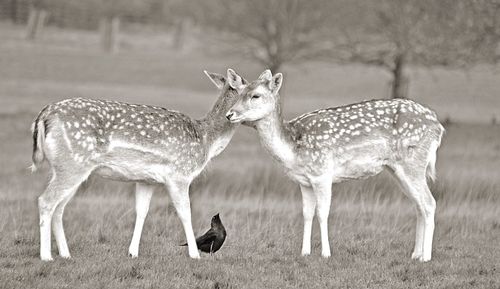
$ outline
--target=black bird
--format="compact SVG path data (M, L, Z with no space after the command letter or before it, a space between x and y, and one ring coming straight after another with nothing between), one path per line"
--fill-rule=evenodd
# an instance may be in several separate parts
M220 219L219 214L216 215L211 218L211 228L203 235L197 238L196 241L198 249L203 252L212 254L219 250L223 244L225 240L227 234L225 228L222 223ZM183 246L187 246L187 243L180 245Z

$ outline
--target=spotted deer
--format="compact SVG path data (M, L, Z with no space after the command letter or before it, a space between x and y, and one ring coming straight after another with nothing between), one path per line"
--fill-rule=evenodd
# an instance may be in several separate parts
M432 247L436 203L426 181L426 176L434 179L436 155L444 130L435 113L422 105L408 99L374 100L338 107L322 109L307 113L289 121L284 120L281 113L279 92L283 79L282 74L278 73L273 76L269 70L264 71L257 80L247 84L240 81L241 77L229 69L230 80L228 84L239 92L240 98L228 112L226 117L233 123L245 122L255 128L265 149L284 167L288 176L300 185L303 201L304 230L302 248L302 255L309 255L311 251L311 237L312 223L315 213L320 225L322 249L321 255L328 258L331 254L328 237L328 218L331 204L332 184L352 179L357 179L375 175L387 168L403 187L405 193L415 204L417 211L416 240L412 258L424 262L430 260Z
M130 104L113 101L77 98L64 100L47 106L40 112L33 125L33 169L37 170L45 159L51 168L51 178L45 190L38 199L40 224L40 258L45 261L52 260L51 251L51 227L54 233L60 257L70 258L62 221L64 209L82 182L88 178L91 173L108 178L136 183L136 221L129 252L130 256L137 257L143 225L148 212L154 186L158 184L165 185L184 228L190 258L200 258L192 228L190 203L188 190L191 182L204 168L210 159L221 153L229 142L238 124L230 123L224 115L237 99L237 92L227 84L226 78L222 75L204 72L220 91L220 96L211 110L203 119L195 120L182 113L155 106Z

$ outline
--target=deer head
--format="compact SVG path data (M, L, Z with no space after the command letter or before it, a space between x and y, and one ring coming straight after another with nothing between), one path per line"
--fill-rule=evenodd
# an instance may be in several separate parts
M260 75L258 79L248 84L245 84L240 81L241 77L232 70L228 69L228 81L230 86L237 90L240 95L240 97L227 113L226 116L231 122L235 123L256 121L266 117L274 111L275 111L279 103L279 91L281 87L283 79L283 74L277 73L273 77L270 70L266 70Z

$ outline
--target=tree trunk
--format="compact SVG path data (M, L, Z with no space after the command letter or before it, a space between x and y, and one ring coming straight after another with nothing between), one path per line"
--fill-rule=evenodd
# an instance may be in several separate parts
M14 24L17 24L18 22L18 9L17 0L11 0L11 7L10 5L11 13L11 19Z
M26 38L29 40L34 40L40 33L41 32L46 20L47 16L47 11L37 8L31 8L29 14L27 25Z
M101 44L103 49L108 52L116 52L118 49L118 37L120 22L119 16L113 16L111 17L105 17L101 19L100 27L101 33Z
M392 71L393 79L391 85L391 99L398 98L407 98L408 90L408 80L404 73L405 59L404 54L398 54L394 60L394 67Z
M185 32L187 24L187 20L185 19L179 19L175 21L174 27L174 31L172 45L175 50L179 50L183 48L185 37Z

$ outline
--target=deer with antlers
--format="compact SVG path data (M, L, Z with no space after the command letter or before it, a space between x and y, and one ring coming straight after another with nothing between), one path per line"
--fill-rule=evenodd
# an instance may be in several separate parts
M374 100L338 107L322 109L305 114L289 121L284 120L281 113L279 91L284 78L280 72L273 76L269 70L264 71L257 80L247 84L240 76L230 69L228 73L229 85L240 93L240 98L227 113L227 118L233 123L245 122L255 128L265 149L284 167L288 176L300 185L303 201L304 230L303 234L302 255L309 255L311 251L311 234L313 218L316 214L320 226L322 250L321 255L328 258L331 254L328 237L328 218L330 209L332 184L352 179L357 179L375 175L387 168L401 185L405 193L415 204L417 211L416 238L412 258L424 262L431 260L436 202L426 182L426 176L434 179L436 155L444 130L433 111L413 101L406 99Z
M40 224L40 258L45 261L52 260L51 249L51 228L54 234L60 257L69 258L70 254L64 233L62 220L64 209L81 184L92 173L106 178L136 182L136 218L134 231L128 254L133 257L138 256L140 238L155 184L165 185L184 228L190 258L200 258L192 227L189 194L189 187L194 178L203 170L209 160L222 152L234 134L237 124L228 122L225 115L237 99L237 92L227 84L226 76L204 72L221 92L217 101L206 117L200 120L195 120L182 113L155 106L129 104L119 102L78 98L65 100L46 106L39 114L33 124L33 170L39 168L44 160L49 164L51 171L51 178L45 190L38 199Z

